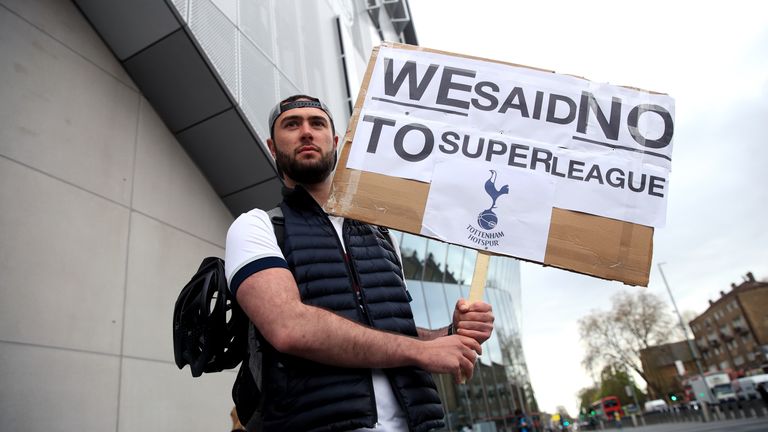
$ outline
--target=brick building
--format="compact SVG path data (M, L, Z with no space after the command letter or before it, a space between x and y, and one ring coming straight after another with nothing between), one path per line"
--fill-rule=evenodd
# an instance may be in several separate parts
M643 370L649 385L649 390L655 390L651 396L661 398L671 393L683 395L683 386L676 365L676 361L681 361L686 374L697 373L696 364L687 340L649 347L640 351L640 357Z
M710 300L710 305L708 309L689 323L694 335L697 347L701 353L705 369L729 371L740 377L751 372L768 371L768 281L757 281L751 272L746 274L743 282L737 285L733 283L729 292L720 292L721 296L716 300Z

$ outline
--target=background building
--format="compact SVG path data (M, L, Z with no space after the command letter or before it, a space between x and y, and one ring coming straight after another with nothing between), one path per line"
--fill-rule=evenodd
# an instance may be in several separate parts
M271 208L279 199L279 181L264 148L267 111L281 98L300 91L317 95L331 105L338 130L343 133L370 50L383 39L417 43L406 1L190 0L75 0L0 0L0 292L4 298L0 305L0 430L66 431L229 430L230 391L234 370L192 379L188 370L177 371L172 358L171 315L177 294L204 256L223 255L225 233L234 216L253 207ZM514 407L534 403L520 344L520 286L518 262L494 257L486 293L498 316L497 332L487 345L475 379L461 387L441 378L440 389L447 406L450 427L487 418L503 420ZM418 324L434 327L446 325L449 311L470 280L474 252L403 234L401 239Z
M536 404L522 350L520 334L520 286L519 263L511 258L491 257L485 294L486 300L494 306L496 321L496 329L490 340L484 346L484 353L471 382L457 386L449 376L438 377L439 390L448 409L450 428L487 421L495 421L500 429L512 427L515 407L528 411L536 411ZM439 328L449 324L456 300L468 296L476 254L474 250L444 243L405 233L401 233L399 238L408 288L414 300L411 304L417 325L426 328Z
M657 398L666 398L672 393L682 398L684 391L682 379L686 376L698 373L696 363L687 340L650 347L639 352L643 370L651 386L657 390L658 394L650 396ZM680 362L685 373L682 377L675 363Z
M710 300L710 307L689 323L693 332L697 347L701 351L703 362L708 370L728 371L739 377L747 374L768 372L768 282L756 280L750 271L739 285L733 283L729 292L720 291L721 297L714 301Z

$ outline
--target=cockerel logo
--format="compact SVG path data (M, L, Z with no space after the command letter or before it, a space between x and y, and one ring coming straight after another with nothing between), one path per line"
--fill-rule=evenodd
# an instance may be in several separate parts
M484 185L486 193L489 195L492 200L491 206L487 209L483 210L478 216L477 221L480 227L486 230L491 230L498 224L498 217L493 211L496 206L497 199L501 196L509 193L509 185L504 185L500 188L496 188L496 180L497 174L495 170L490 170L491 175Z

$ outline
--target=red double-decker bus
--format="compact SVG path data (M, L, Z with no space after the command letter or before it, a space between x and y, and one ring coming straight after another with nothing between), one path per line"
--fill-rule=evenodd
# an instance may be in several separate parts
M621 405L617 396L606 396L595 402L591 405L591 410L595 416L604 420L610 421L615 419L615 413L617 413L621 416L623 416Z

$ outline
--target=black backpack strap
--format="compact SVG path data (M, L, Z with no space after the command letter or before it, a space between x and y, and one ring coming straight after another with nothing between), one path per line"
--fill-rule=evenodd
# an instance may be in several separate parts
M285 229L284 226L285 225L283 213L281 208L282 207L278 206L266 212L270 219L271 223L272 223L277 243L281 251L283 250L284 246Z

